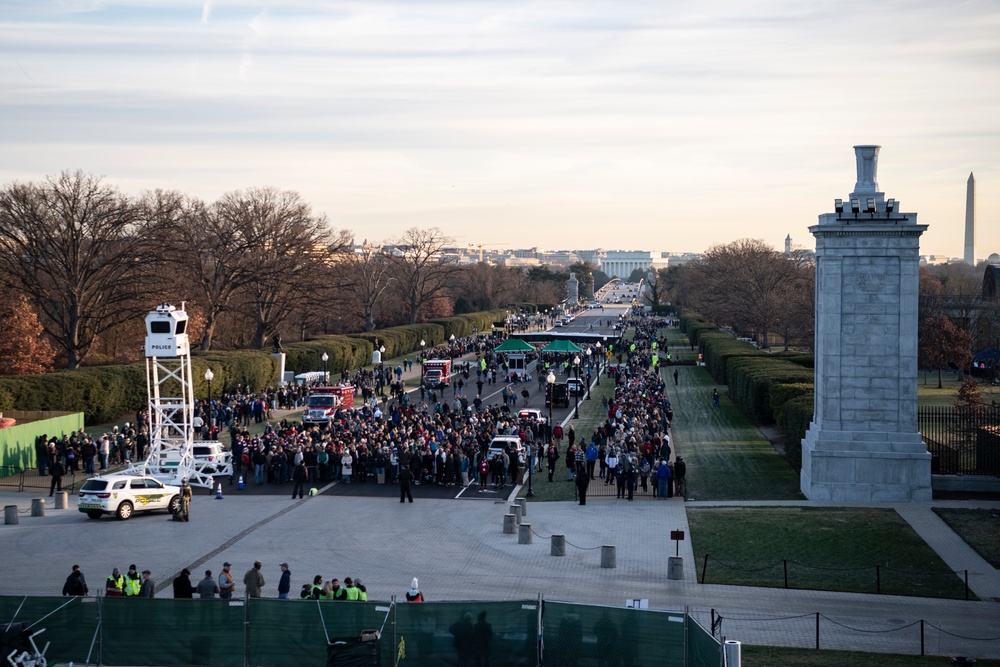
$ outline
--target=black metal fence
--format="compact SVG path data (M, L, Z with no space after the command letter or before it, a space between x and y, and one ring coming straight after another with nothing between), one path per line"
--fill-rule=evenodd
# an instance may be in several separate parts
M958 409L948 406L922 407L918 409L918 428L924 439L932 456L932 474L1000 475L1000 406L982 406Z

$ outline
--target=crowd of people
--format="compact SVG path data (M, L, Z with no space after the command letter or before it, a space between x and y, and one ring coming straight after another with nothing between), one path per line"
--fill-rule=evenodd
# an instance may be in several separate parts
M266 585L261 561L255 561L243 576L243 586L241 596L236 578L231 572L232 564L224 561L221 572L216 576L211 570L205 570L203 578L196 583L192 583L190 570L184 568L172 582L173 598L178 599L231 599L239 597L260 598ZM320 575L315 575L311 584L303 583L297 599L308 600L349 601L368 601L367 589L359 578L345 577L342 586L339 579L335 577L326 580ZM144 570L140 573L133 563L124 574L116 566L105 580L103 593L105 597L154 598L156 593L150 570ZM74 564L63 586L62 595L84 597L91 594L79 564ZM277 589L277 599L290 599L292 576L288 563L281 563ZM405 593L405 599L410 602L424 602L424 597L417 578L413 578L410 587Z

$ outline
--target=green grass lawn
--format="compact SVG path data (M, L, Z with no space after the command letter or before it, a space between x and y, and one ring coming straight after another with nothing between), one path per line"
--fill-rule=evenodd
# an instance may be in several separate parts
M784 560L788 561L788 588L953 598L965 599L964 583L897 513L886 509L786 507L688 508L688 515L699 581L702 577L705 554L709 556L706 583L775 587L784 587ZM876 587L876 566L880 567L880 588Z
M743 644L741 648L742 667L771 667L778 665L785 667L869 667L874 664L883 667L946 667L952 664L950 657L871 653L793 648L758 646ZM1000 661L992 660L977 660L977 667L1000 667Z
M933 508L934 512L943 520L986 561L995 568L1000 568L1000 509Z
M799 476L759 431L727 397L727 387L715 384L703 367L680 366L675 368L678 373L678 386L673 386L672 369L668 368L668 390L674 412L672 430L674 450L687 461L687 500L795 500L804 499L799 489ZM713 408L711 398L713 388L717 388L722 396L719 408Z

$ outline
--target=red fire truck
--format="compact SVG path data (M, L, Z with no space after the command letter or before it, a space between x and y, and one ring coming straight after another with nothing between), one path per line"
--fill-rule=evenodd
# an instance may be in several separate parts
M321 425L328 424L334 417L338 409L344 410L354 408L354 386L347 384L333 386L323 386L310 388L307 398L307 403L303 413L303 423L312 425L316 424Z

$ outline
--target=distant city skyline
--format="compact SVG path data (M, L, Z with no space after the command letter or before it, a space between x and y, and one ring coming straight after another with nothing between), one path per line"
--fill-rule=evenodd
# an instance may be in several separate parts
M1000 4L990 0L957 3L865 2L802 3L791 0L679 2L505 1L246 2L242 0L8 0L0 6L1 151L0 183L38 180L66 169L95 174L132 195L148 189L176 190L211 201L232 190L267 185L297 191L337 229L350 229L357 240L389 241L411 227L438 227L459 246L636 249L694 253L741 238L760 238L780 251L789 233L796 247L815 248L808 227L850 193L855 180L853 144L881 144L878 180L882 190L930 227L921 240L920 254L963 258L967 178L974 171L977 190L976 259L1000 252L1000 43Z

